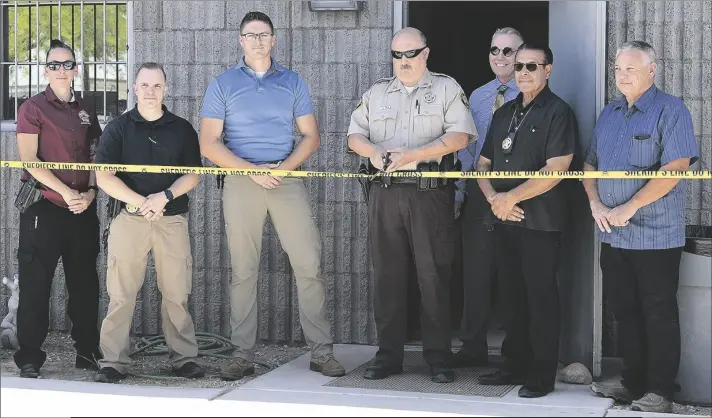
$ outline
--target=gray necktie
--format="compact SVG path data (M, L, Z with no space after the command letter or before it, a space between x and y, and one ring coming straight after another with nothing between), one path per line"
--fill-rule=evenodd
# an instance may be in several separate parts
M498 93L494 102L492 109L492 114L504 104L504 92L508 89L508 85L500 85L498 89L497 88Z

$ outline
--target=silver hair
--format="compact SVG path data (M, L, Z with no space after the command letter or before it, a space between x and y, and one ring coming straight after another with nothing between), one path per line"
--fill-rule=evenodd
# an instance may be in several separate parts
M506 27L502 28L498 28L494 33L492 37L492 42L497 36L502 35L513 35L519 38L519 40L523 43L524 41L522 36L519 31L513 28L509 27Z
M655 50L652 45L646 42L642 41L634 40L625 43L618 48L616 54L616 58L622 51L631 49L638 50L644 53L648 56L648 63L652 63L656 62L656 54Z

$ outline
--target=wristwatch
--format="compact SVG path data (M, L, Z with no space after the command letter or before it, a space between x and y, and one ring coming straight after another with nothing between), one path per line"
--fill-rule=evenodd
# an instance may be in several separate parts
M168 189L167 188L164 192L165 195L169 202L173 200L174 198L174 196L172 192Z
M98 186L94 185L92 185L88 186L89 191L90 190L93 190L98 193L99 189Z

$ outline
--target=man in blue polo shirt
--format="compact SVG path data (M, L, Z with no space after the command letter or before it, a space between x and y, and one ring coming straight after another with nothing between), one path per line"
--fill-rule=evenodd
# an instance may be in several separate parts
M455 212L457 218L462 207L462 247L463 295L464 301L460 333L459 337L462 342L462 348L451 357L452 367L458 368L482 366L488 364L488 346L487 333L491 313L492 285L496 286L496 268L495 233L482 222L490 207L475 179L466 180L462 179L456 183L458 188L456 195ZM516 85L514 63L517 50L524 43L521 34L513 27L498 28L493 34L488 54L490 67L496 78L473 91L469 101L469 108L478 132L485 137L494 113L498 109L505 103L515 99L519 93L519 89ZM458 152L458 157L462 162L463 171L473 171L479 158L485 140L472 143ZM502 341L502 352L506 351L508 339Z
M584 184L594 218L600 230L601 251L600 262L604 291L610 298L620 331L624 368L622 382L593 383L592 390L598 394L632 404L632 409L647 412L671 412L681 352L681 343L677 299L680 262L685 240L685 182L678 179L585 179ZM624 97L608 104L603 110L595 127L585 162L585 170L616 171L663 170L687 170L699 157L690 113L681 100L658 89L655 85L656 60L654 48L645 42L631 41L618 49L615 65L616 84Z
M267 213L290 260L296 280L302 329L312 352L310 369L328 376L342 376L345 372L343 366L334 358L329 323L326 317L325 289L321 271L321 246L320 235L312 215L308 194L301 178L282 178L270 175L229 176L224 180L223 207L232 264L231 311L232 343L238 347L233 358L219 373L224 380L236 380L254 373L253 358L257 332L257 285L263 227ZM207 88L201 115L200 141L202 154L219 166L239 169L274 168L295 170L316 151L321 141L308 88L300 76L272 60L270 53L275 44L273 24L268 16L260 12L248 12L240 24L240 43L245 54L237 65L217 76ZM293 127L295 122L302 137L295 147ZM224 131L225 142L220 141Z

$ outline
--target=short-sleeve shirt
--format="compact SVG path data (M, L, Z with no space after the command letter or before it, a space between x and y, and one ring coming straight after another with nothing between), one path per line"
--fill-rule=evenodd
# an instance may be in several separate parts
M295 142L294 133L294 122L296 118L313 113L314 109L307 85L297 73L280 65L272 58L270 68L262 77L258 77L245 63L243 57L236 66L228 69L211 81L206 91L200 117L219 119L224 122L225 144L235 155L252 163L259 164L281 161L287 158L293 151Z
M200 150L197 132L188 121L170 112L163 106L163 116L155 121L148 121L141 115L136 107L110 122L106 127L102 135L97 152L96 162L102 164L152 165L169 166L196 167L202 166ZM117 172L116 176L120 179L133 191L145 197L149 195L165 191L185 173L151 173ZM186 193L167 203L164 216L178 215L188 212L189 198Z
M37 157L40 161L49 162L84 163L91 162L92 155L91 149L96 145L96 141L101 135L102 131L93 107L92 103L77 97L73 94L69 102L65 102L57 97L49 85L44 91L28 99L19 107L18 112L16 132L21 133L38 135ZM90 171L60 170L52 170L53 174L63 183L72 189L81 193L88 191L90 175ZM66 203L59 193L44 187L42 191L43 196L58 206L67 207ZM24 172L22 181L29 179L29 172Z
M538 171L545 167L549 159L573 154L578 140L578 124L573 110L569 105L546 86L527 106L523 106L523 96L521 92L514 100L508 102L495 112L480 155L492 161L492 171ZM524 212L525 219L519 222L505 221L496 221L536 230L551 231L561 231L568 220L567 187L561 182L549 191L518 203ZM527 179L507 178L494 178L490 180L496 192L507 192L527 181ZM505 154L503 147L512 126L518 126L511 149L511 154Z
M493 114L492 109L498 93L498 89L502 86L508 86L503 95L505 102L515 99L519 92L514 78L503 84L496 77L495 79L476 89L472 93L469 100L469 108L472 115L477 130L483 139L469 145L458 152L458 157L462 162L462 171L469 171L474 170L482 148ZM489 206L484 200L479 188L476 184L471 184L475 187L468 189L476 194L474 197L478 206L476 213L479 215L483 209L489 210ZM457 182L458 188L456 195L456 200L460 202L464 202L465 186L466 180L462 179ZM471 183L476 183L473 179ZM469 203L473 203L472 199Z
M691 114L680 99L664 92L653 85L630 107L624 97L608 104L603 110L596 124L585 160L590 165L601 171L627 171L656 170L676 159L689 157L691 165L699 159L699 153L693 130ZM617 248L641 250L674 248L685 246L685 180L681 180L671 191L659 199L639 209L625 227L612 227L611 233L599 232L599 240ZM648 183L649 179L625 179L603 178L597 180L598 193L603 204L611 208L624 204Z
M468 107L468 101L460 85L451 77L437 73L426 71L414 90L410 94L397 76L379 80L368 90L364 93L360 102L352 113L347 135L362 134L373 143L387 149L401 147L416 148L429 143L449 132L468 133L470 143L478 139L478 133ZM420 160L399 168L403 171L415 170Z

